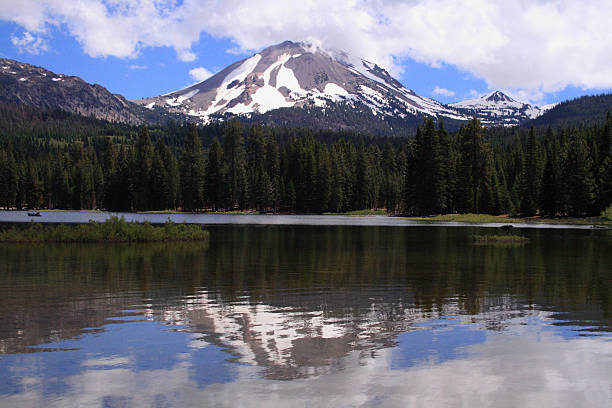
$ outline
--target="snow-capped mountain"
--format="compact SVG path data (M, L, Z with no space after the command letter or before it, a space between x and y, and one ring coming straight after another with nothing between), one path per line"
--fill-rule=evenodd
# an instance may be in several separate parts
M404 86L378 65L341 51L327 51L309 44L287 41L267 48L249 58L236 62L205 81L165 95L133 101L129 101L97 84L89 84L78 77L56 74L43 68L7 59L0 59L0 102L21 103L44 109L57 108L83 115L111 121L134 124L163 123L169 119L180 120L194 120L205 123L213 119L240 115L244 120L271 125L294 125L323 129L352 130L376 135L411 134L426 116L444 120L448 128L455 129L462 123L476 116L486 125L514 126L544 114L545 109L516 101L499 91L481 97L447 105L417 94Z
M466 116L431 99L420 96L403 86L386 71L375 64L340 51L325 51L309 44L286 41L280 44L269 47L249 58L236 62L205 81L165 95L135 101L149 108L159 106L206 120L217 115L239 115L262 114L279 108L300 107L318 107L324 109L334 104L343 103L349 106L364 106L376 116L398 118L428 116L458 120L467 120Z
M502 92L498 91L494 91L479 98L470 99L448 105L467 117L477 117L486 125L491 125L514 126L528 120L533 119L541 115L545 111L535 106L514 100Z

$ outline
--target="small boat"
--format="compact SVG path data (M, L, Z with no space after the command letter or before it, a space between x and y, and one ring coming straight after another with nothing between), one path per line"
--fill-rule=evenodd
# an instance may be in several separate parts
M35 217L40 217L41 215L40 211L36 211L38 212L28 212L28 216Z

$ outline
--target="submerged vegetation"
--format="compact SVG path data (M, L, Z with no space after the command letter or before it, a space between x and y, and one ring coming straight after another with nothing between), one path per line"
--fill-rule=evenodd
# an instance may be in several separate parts
M500 245L509 244L525 244L529 242L529 238L523 236L515 235L508 235L498 234L496 235L472 235L473 242L479 244L502 244Z
M50 242L77 242L86 243L119 242L158 242L181 241L205 241L209 239L209 232L194 224L179 224L169 221L162 225L156 226L148 222L142 223L127 222L124 218L112 217L102 223L90 222L86 224L73 225L67 224L50 224L32 223L26 227L13 227L0 231L0 242L21 243Z

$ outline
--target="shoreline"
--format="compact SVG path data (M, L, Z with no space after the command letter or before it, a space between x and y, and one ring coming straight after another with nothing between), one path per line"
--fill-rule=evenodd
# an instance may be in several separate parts
M599 217L581 218L511 218L507 216L498 216L478 214L453 214L424 217L406 217L377 213L312 214L264 213L249 212L207 213L166 212L160 213L143 212L117 213L101 211L65 211L61 210L41 211L41 216L28 216L26 211L13 211L0 211L0 223L7 224L47 223L54 224L80 224L92 221L102 223L112 217L124 217L128 222L163 224L169 221L182 224L217 225L295 225L328 226L402 226L425 227L429 226L450 227L478 227L499 228L510 225L517 228L540 228L595 229L608 230L612 229L612 222Z
M463 214L440 214L428 216L412 216L394 215L382 210L360 210L337 213L326 212L320 213L263 212L250 210L246 211L225 211L187 212L179 211L164 210L160 211L147 211L121 212L121 214L130 214L181 215L240 215L244 216L255 215L262 216L266 215L287 216L333 216L366 217L377 216L415 221L438 222L485 223L543 224L562 225L598 225L612 227L612 220L607 220L601 217L559 217L549 218L536 216L526 217L513 217L509 214L502 214L498 215L469 213ZM69 210L52 209L48 210L38 210L42 213L69 212L106 214L117 214L117 212L111 212L103 210ZM10 212L27 211L25 210L1 210Z

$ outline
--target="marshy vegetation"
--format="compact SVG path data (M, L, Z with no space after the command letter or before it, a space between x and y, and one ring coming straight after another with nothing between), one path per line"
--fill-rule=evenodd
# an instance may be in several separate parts
M526 244L531 240L528 238L523 236L507 234L497 234L493 235L472 235L473 242L477 244L505 245Z
M22 226L13 226L0 230L0 242L19 243L54 242L79 242L86 243L119 242L158 242L181 241L204 241L209 239L209 232L194 224L179 224L169 221L161 225L154 225L148 222L140 223L128 222L122 217L111 217L102 223L90 222L86 224L50 224L32 223L26 227Z

